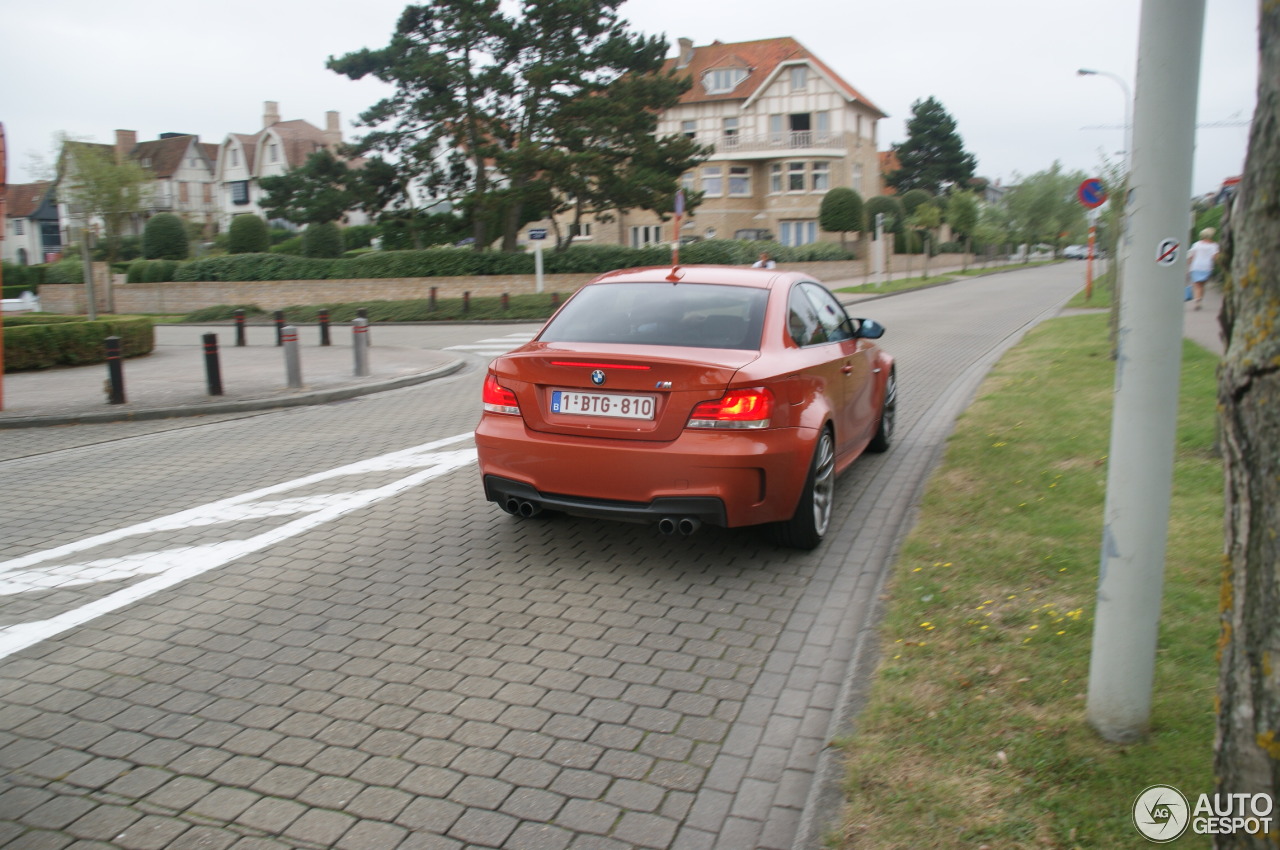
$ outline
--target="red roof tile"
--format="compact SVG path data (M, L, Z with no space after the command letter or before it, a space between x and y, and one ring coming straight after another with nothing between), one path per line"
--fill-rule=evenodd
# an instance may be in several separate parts
M680 99L680 103L693 103L750 99L783 62L804 60L824 74L848 97L884 116L878 107L791 36L748 42L725 44L717 41L710 45L693 48L691 60L684 68L676 68L678 58L670 58L664 63L663 70L694 77L694 84ZM733 91L719 94L708 94L701 82L704 72L720 68L746 68L750 73Z
M7 192L7 200L6 213L9 218L28 218L34 215L39 208L51 186L49 181L39 181L34 183L24 184L8 184L6 188Z

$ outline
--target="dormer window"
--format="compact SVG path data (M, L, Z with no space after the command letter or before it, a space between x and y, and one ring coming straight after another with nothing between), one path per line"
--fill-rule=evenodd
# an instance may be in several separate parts
M743 80L747 77L748 71L743 68L723 68L708 71L703 76L702 80L703 86L708 94L730 93Z

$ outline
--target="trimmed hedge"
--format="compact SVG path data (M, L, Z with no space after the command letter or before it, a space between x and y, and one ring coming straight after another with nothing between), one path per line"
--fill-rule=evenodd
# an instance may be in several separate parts
M441 248L418 251L375 251L348 258L322 259L271 253L242 254L201 259L179 265L172 280L186 282L406 278L464 276L533 275L535 263L533 253L477 252L469 249ZM852 254L831 243L816 243L795 248L766 242L727 240L710 240L681 247L680 255L682 263L748 265L756 260L760 251L768 251L779 263L849 259ZM602 245L576 245L563 252L544 252L544 271L549 274L597 274L622 268L665 265L671 262L671 249L665 245L642 248Z
M127 267L126 283L151 283L172 281L179 263L173 260L135 260Z
M154 349L154 325L151 319L143 317L114 318L89 322L62 316L31 317L15 322L7 320L4 336L4 366L6 372L40 369L61 365L80 365L105 362L104 340L111 336L121 337L123 356L130 357L148 354Z

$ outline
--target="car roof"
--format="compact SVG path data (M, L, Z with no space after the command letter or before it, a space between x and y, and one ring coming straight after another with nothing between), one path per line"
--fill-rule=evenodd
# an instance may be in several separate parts
M800 273L773 269L756 269L737 266L709 265L682 265L678 266L658 266L618 270L603 274L590 281L587 285L602 283L643 283L664 284L695 283L742 286L766 289L798 280L813 280L811 276Z

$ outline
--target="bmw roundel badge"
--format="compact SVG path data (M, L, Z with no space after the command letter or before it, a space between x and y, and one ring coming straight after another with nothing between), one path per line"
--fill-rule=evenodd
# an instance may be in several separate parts
M606 376L603 370L596 369L591 374L591 379L592 383L598 386L604 384L606 380Z

